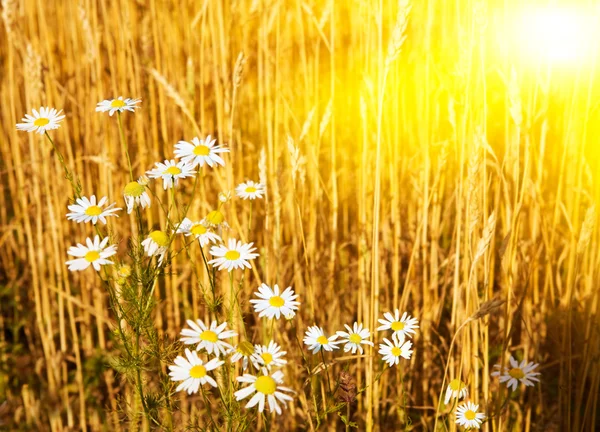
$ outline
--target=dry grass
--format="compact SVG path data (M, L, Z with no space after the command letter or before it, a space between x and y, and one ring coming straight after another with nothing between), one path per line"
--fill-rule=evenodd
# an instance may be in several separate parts
M217 194L248 178L264 180L268 186L268 199L254 205L253 228L247 235L248 205L233 201L225 213L232 228L259 246L261 258L246 278L240 299L246 311L251 293L261 281L290 285L301 295L302 310L294 325L279 326L278 339L288 352L286 383L299 392L293 405L272 426L277 430L316 429L313 400L294 334L317 322L331 332L357 319L373 328L381 313L397 307L420 318L413 359L375 381L377 358L335 359L334 376L348 368L344 386L369 389L358 397L352 417L361 430L432 430L446 365L449 377L463 377L474 400L493 416L484 431L529 430L593 431L599 427L600 343L600 239L597 208L600 201L599 155L600 83L595 64L552 70L512 54L515 47L501 33L503 19L519 2L490 1L486 7L468 0L411 2L352 0L345 1L287 0L181 1L14 1L3 0L0 33L0 179L0 426L12 430L137 430L150 424L122 417L123 406L136 407L134 388L106 365L115 354L114 323L103 288L95 278L67 273L65 250L90 232L65 220L69 185L44 138L16 132L14 125L33 107L51 105L67 112L66 124L53 135L88 194L107 195L123 204L120 195L129 175L113 119L93 112L97 101L119 95L143 98L141 111L124 117L135 172L139 175L158 161L171 156L176 141L210 133L232 148L226 168L209 173L189 214L200 219L217 202ZM182 255L154 292L159 303L154 321L161 334L175 340L187 317L208 317L196 279ZM489 377L493 365L506 359L507 351L541 364L542 384L515 394L505 404L506 389ZM174 396L176 429L203 417L202 399ZM441 406L438 428L456 430L448 409ZM338 414L329 414L320 428L327 431L343 426ZM155 205L149 213L149 226L165 226L164 216ZM267 333L250 313L246 322L258 340ZM129 234L127 215L122 214L114 236ZM157 385L148 370L148 386Z

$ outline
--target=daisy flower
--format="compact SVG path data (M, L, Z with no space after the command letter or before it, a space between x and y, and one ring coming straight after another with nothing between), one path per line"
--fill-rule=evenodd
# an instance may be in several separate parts
M225 191L227 192L219 192L218 197L219 202L223 203L227 203L230 199L231 201L231 192L229 191Z
M280 294L278 284L275 284L272 289L267 285L263 283L255 294L260 300L252 299L249 303L253 303L255 312L259 313L259 317L265 317L279 319L281 315L286 316L294 314L300 304L296 299L299 295L295 295L291 287L289 287Z
M469 401L457 407L456 412L456 423L467 428L474 428L479 429L485 418L485 414L477 412L479 407L480 406Z
M363 325L355 322L352 327L345 325L347 332L341 331L337 331L337 335L341 337L340 343L345 343L344 348L344 352L351 351L353 355L358 350L363 355L363 347L360 345L362 344L374 346L373 342L369 341L370 334L369 329L365 328L363 330Z
M170 240L169 236L163 231L156 230L151 232L147 238L141 243L144 248L144 250L149 257L158 256L159 258L159 265L162 265L163 260L165 256L168 251Z
M256 183L252 181L247 181L237 186L235 190L237 196L241 198L246 200L248 199L253 200L257 198L262 198L265 193L265 186L260 183Z
M194 235L199 242L202 248L210 242L215 243L223 241L220 236L210 231L207 224L204 220L200 221L194 222L187 218L185 218L180 224L177 229L176 233L180 233L186 236Z
M20 120L24 123L18 123L16 126L19 131L36 132L42 135L46 133L46 131L51 130L58 129L62 121L65 117L65 115L61 115L62 111L47 107L41 107L38 111L34 109L32 111L33 115L25 114L25 117Z
M229 239L228 246L223 245L211 247L210 252L215 258L207 262L221 270L225 267L229 272L237 268L244 269L244 266L250 270L251 266L248 261L254 259L260 255L252 252L257 249L252 247L253 243L244 244L240 241L236 241L235 239Z
M253 344L247 341L242 341L232 350L233 354L230 359L231 363L234 363L238 361L243 359L243 370L247 369L249 361L254 352L254 348Z
M223 213L219 209L209 212L208 214L203 220L210 226L215 228L222 225L223 226L227 227L227 223L225 222L225 218Z
M244 399L253 394L254 394L245 407L250 408L258 404L258 408L259 412L264 412L265 400L267 398L269 410L274 411L278 414L283 413L277 401L279 401L285 406L287 401L291 401L292 397L282 392L293 392L293 390L283 386L283 372L277 371L270 375L267 370L263 368L261 376L254 376L249 374L245 374L241 377L237 377L237 381L241 383L247 383L251 385L234 392L237 401Z
M270 342L268 346L260 345L255 345L255 350L250 359L257 370L263 367L267 368L267 370L271 370L272 367L283 367L288 361L282 358L286 353L286 351L281 351L281 347L273 341Z
M500 376L499 383L507 382L507 386L510 390L512 386L512 391L516 391L519 381L527 386L533 386L535 385L534 381L540 382L537 377L541 373L532 371L540 365L532 362L528 363L525 359L519 364L517 360L510 356L510 364L511 368L505 367L503 372L501 369L501 365L495 365L494 368L499 369L491 373L492 376Z
M119 216L114 213L122 209L120 208L113 208L117 203L110 204L107 208L102 208L106 205L108 198L103 196L97 204L95 195L92 195L89 199L86 197L76 198L76 204L68 206L68 209L72 211L66 215L68 220L73 220L79 223L83 222L86 223L91 221L94 226L99 219L102 223L106 224L106 216Z
M180 141L175 146L175 157L180 158L183 162L187 162L194 168L198 166L202 167L206 164L211 167L218 165L225 166L224 160L218 155L221 153L226 153L230 150L215 144L216 138L212 140L209 134L206 139L193 138L191 143L184 141Z
M171 381L184 381L176 387L176 391L186 390L188 394L197 393L200 386L208 383L213 387L217 387L216 381L208 375L208 372L217 368L224 363L216 357L205 363L200 359L197 352L185 348L185 357L179 355L174 361L175 365L169 366Z
M315 354L321 350L321 348L326 351L332 351L340 348L336 345L342 342L336 341L339 335L333 335L329 337L329 338L325 336L323 329L315 325L316 326L310 326L306 332L303 341L309 348L309 350L312 350L312 354Z
M217 325L217 321L212 321L210 327L206 326L203 321L197 319L195 322L187 319L187 323L192 329L184 329L180 332L183 337L180 339L185 345L198 344L196 348L197 351L204 349L210 354L215 353L215 355L224 355L233 348L230 344L223 341L223 339L231 338L237 335L236 331L226 330L227 322Z
M379 345L379 353L383 356L383 360L388 363L389 367L391 367L399 363L401 357L408 360L411 356L413 351L411 350L412 342L406 341L402 338L399 339L397 335L393 333L391 342L386 338L382 339L385 343Z
M126 111L134 112L138 108L140 107L136 105L141 102L141 99L124 98L120 96L116 99L104 100L98 103L96 108L96 112L109 112L109 116L111 116L116 112L120 113Z
M446 405L450 402L451 398L455 398L462 399L468 395L468 391L466 383L457 378L455 378L448 384L445 395L444 404Z
M177 163L173 160L165 160L164 163L159 162L155 162L156 168L148 171L145 173L151 178L163 178L163 189L171 188L178 185L178 182L180 178L192 177L195 172L190 164L182 161Z
M86 239L86 246L78 243L77 246L70 247L67 253L77 258L66 262L70 271L78 271L87 269L91 264L96 271L99 271L101 265L113 264L113 262L108 260L109 257L116 254L117 250L117 245L106 246L109 240L109 237L105 237L101 242L98 235L96 235L93 241L89 238Z
M412 337L411 333L416 333L415 329L419 328L418 322L417 318L413 318L405 312L403 313L401 319L398 308L395 311L395 316L388 312L384 313L384 319L380 319L378 320L382 325L377 328L378 331L381 331L390 329L403 339L406 337Z
M151 203L150 197L147 192L145 187L147 183L147 177L143 176L136 181L131 182L126 185L123 191L123 195L127 206L127 213L129 214L132 212L135 205L139 205L143 208L150 207Z

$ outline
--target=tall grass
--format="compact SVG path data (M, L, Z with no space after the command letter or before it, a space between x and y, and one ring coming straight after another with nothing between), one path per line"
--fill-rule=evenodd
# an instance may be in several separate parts
M31 107L51 105L67 112L65 124L53 135L86 190L118 200L130 174L117 129L109 118L93 112L97 101L122 95L143 98L141 111L123 118L134 171L141 173L170 154L176 141L209 132L231 148L226 168L209 173L188 213L199 219L217 205L217 194L248 178L265 180L268 198L252 208L252 231L246 230L251 208L233 200L225 217L242 239L260 245L261 260L246 277L238 299L244 310L260 282L292 285L303 301L300 314L277 335L287 352L286 385L298 391L293 405L270 426L277 430L342 428L343 422L335 412L315 422L313 394L295 336L316 323L331 333L356 320L374 330L382 313L399 307L420 318L413 359L379 377L373 367L379 360L375 348L356 361L338 357L326 366L333 377L346 370L362 390L350 414L360 430L457 430L448 408L438 402L445 383L458 376L467 382L471 399L484 407L490 419L483 427L486 431L529 430L593 431L599 427L600 353L600 232L598 225L600 150L600 84L595 57L582 64L553 66L518 55L518 35L509 33L507 22L520 2L455 0L401 1L266 0L208 1L3 1L0 31L0 178L0 426L13 430L135 430L153 427L144 416L125 418L124 413L139 409L136 390L110 366L118 351L107 293L95 278L67 273L66 249L85 236L84 229L65 220L69 184L47 141L33 134L18 134L14 126ZM187 318L207 318L210 313L197 288L208 276L191 270L182 253L156 288L154 326L160 336L175 341ZM495 363L506 363L507 352L540 363L541 384L513 394L489 375ZM203 424L208 409L203 399L174 395L174 425ZM258 340L269 332L247 312L246 325ZM164 216L155 204L147 214L149 226L165 227ZM123 212L115 236L122 237L130 226ZM161 385L150 370L144 380L151 389ZM154 191L165 202L169 199L159 186Z

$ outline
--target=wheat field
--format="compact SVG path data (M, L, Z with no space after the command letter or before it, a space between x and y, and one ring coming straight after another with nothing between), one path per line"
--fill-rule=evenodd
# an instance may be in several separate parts
M600 191L600 77L597 70L598 36L584 57L557 63L524 50L528 37L512 24L524 5L543 5L547 2L508 0L178 0L1 0L0 41L0 431L267 430L458 431L456 404L472 401L486 417L480 429L487 431L594 431L600 429L600 231L597 226ZM266 345L274 339L286 353L285 385L295 392L280 416L268 409L261 413L232 397L243 366L227 362L214 374L219 385L188 396L169 377L169 367L185 347L178 337L188 320L221 321L251 342ZM174 236L166 267L143 255L141 241L152 231L168 228L177 210L198 221L218 206L230 227L219 229L220 236L254 243L258 256L247 271L215 271L202 264L201 248L188 247L184 236ZM172 155L176 142L211 134L226 149L224 167L206 168L195 179L182 179L176 189L164 190L160 178L148 184L152 207L126 213L123 187ZM112 284L116 270L69 272L67 250L101 230L117 247L115 263L130 263L138 281ZM398 309L418 319L419 327L411 339L413 356L388 369L377 350L388 334L376 330L384 313ZM312 354L302 341L309 326L317 325L330 334L360 322L372 333L363 354L337 351ZM122 210L105 225L76 224L65 217L76 196L57 154L61 154L84 195L106 196ZM261 283L293 288L301 304L294 319L259 319L250 302ZM494 375L494 365L508 366L510 357L538 364L539 382L511 390ZM22 117L41 106L62 109L66 119L47 136L16 130ZM249 201L234 197L221 206L218 196L249 179L266 185L265 198ZM137 110L112 116L95 111L98 102L120 96L142 99ZM456 378L466 385L468 397L445 404L446 386ZM600 9L591 1L576 1L596 27L600 26ZM558 46L568 33L560 25L555 31ZM143 264L158 270L151 278L140 270Z

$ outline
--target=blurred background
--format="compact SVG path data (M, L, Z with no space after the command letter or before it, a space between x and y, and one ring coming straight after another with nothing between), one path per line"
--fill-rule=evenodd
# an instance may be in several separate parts
M450 377L461 375L469 386L470 396L493 418L482 427L487 431L593 431L599 428L600 341L599 324L600 235L598 230L600 90L598 70L600 7L595 1L449 0L406 1L368 0L144 0L1 0L0 45L0 430L138 430L149 425L121 415L121 406L133 404L134 391L108 364L117 351L105 292L91 273L71 275L64 264L68 247L83 240L90 230L65 220L70 188L47 141L37 135L17 132L15 124L34 107L49 106L64 110L67 118L52 137L82 181L84 194L106 195L124 207L121 190L128 181L127 163L122 154L115 119L95 112L96 102L119 96L143 98L139 112L123 115L136 177L171 155L176 141L210 133L231 148L226 167L205 175L200 197L191 206L190 217L200 219L217 205L217 194L262 173L269 196L253 206L253 231L239 234L258 245L261 258L246 279L241 304L250 313L248 300L260 282L295 287L303 306L293 326L281 326L278 341L288 353L285 384L299 392L294 403L276 423L276 430L312 430L310 397L294 335L317 323L331 333L356 320L372 328L383 312L399 307L421 320L412 359L361 394L352 416L359 430L432 430L446 361ZM166 337L176 339L187 318L207 318L195 275L181 256L157 289L156 326ZM541 383L498 404L498 381L489 377L493 366L509 355L540 363ZM176 397L178 424L201 431L203 407L200 397ZM507 303L465 327L449 356L449 344L457 328L493 297ZM345 363L360 389L374 378L369 357ZM233 201L224 210L234 232L248 220L249 206ZM125 212L112 227L124 253L129 226ZM155 204L146 214L151 226L165 226ZM320 429L342 428L339 417L332 415ZM437 424L441 430L455 430L452 414Z

